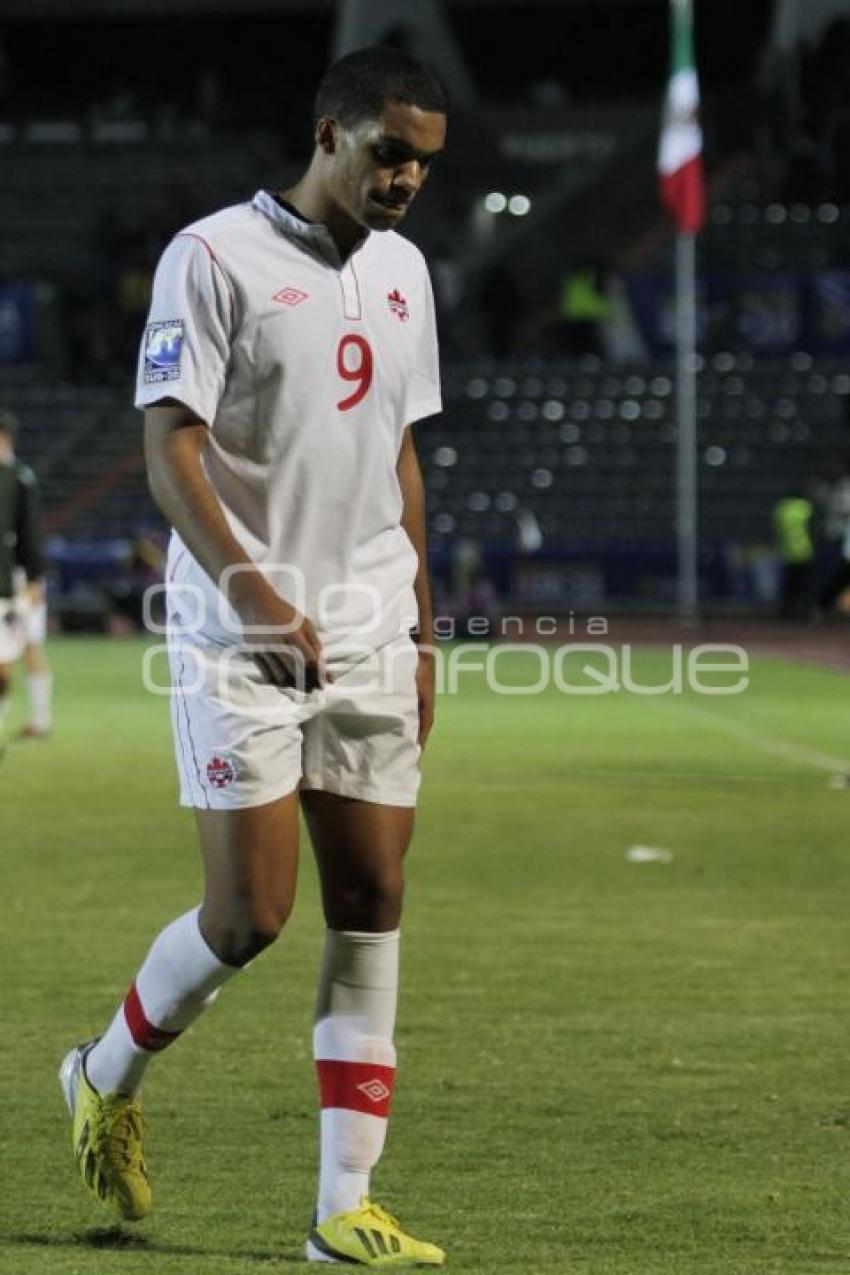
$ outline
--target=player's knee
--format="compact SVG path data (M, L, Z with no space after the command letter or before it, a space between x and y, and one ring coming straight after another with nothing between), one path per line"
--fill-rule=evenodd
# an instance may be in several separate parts
M333 928L371 931L393 929L398 925L401 914L404 889L403 871L400 864L382 866L355 881L348 882L336 892L332 905L337 920L342 922Z
M258 956L276 940L280 929L274 930L264 926L250 926L234 924L221 926L213 930L209 937L209 943L216 955L224 964L240 968Z
M287 902L276 905L268 904L261 907L249 907L233 909L222 915L210 919L209 923L203 925L204 934L210 946L219 959L226 964L238 967L243 966L273 944L278 937L291 911L291 904Z

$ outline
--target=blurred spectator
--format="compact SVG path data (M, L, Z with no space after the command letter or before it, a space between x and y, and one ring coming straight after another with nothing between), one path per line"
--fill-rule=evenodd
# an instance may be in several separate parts
M799 86L802 98L802 113L788 152L788 170L784 196L790 202L812 204L827 200L845 204L850 196L850 179L847 174L850 155L850 19L835 18L827 27L816 48L803 46L799 53Z
M108 592L111 605L109 631L114 637L144 631L146 618L145 597L150 588L156 589L151 598L149 615L157 623L163 623L162 590L156 587L162 584L167 543L167 536L159 529L141 528L129 546L127 562L123 571L109 583Z
M452 608L456 621L456 636L478 638L490 635L495 631L499 613L497 592L483 564L481 546L475 541L461 536L454 544L452 559Z
M823 612L829 612L836 608L844 610L842 599L850 587L850 467L845 467L844 471L828 488L825 499L824 524L826 537L837 549L837 561L834 557L832 570L818 600L819 609Z
M830 196L830 180L829 173L824 171L819 154L812 138L806 132L798 131L792 137L788 154L787 169L782 195L785 202L791 204L795 203L808 204L822 201Z
M458 604L463 605L467 597L473 581L481 565L481 547L474 541L466 537L459 537L454 543L452 553L451 575L452 593Z
M598 262L586 262L569 270L562 279L558 301L559 316L555 335L563 353L576 359L586 355L602 356L603 351L602 327L610 318L612 309L607 290L607 272Z
M219 71L211 67L205 67L198 72L195 88L195 107L198 118L212 133L226 122L226 113L224 107L224 95L222 78Z
M84 285L70 286L64 297L66 315L65 326L68 380L75 384L100 383L115 383L126 375L126 365L119 366L115 354L115 317L113 304L93 289Z
M521 308L521 297L519 288L512 274L501 262L496 261L483 277L479 290L479 301L482 313L487 349L489 353L498 357L510 356L515 353L516 334Z
M812 526L815 511L814 504L799 487L793 487L774 505L773 522L782 568L778 612L779 618L787 620L801 620L809 617L811 609L815 553Z
M459 311L463 297L463 278L459 264L449 245L441 241L435 249L430 258L431 275L442 350L446 353L456 353L455 318Z
M125 266L117 278L116 293L120 338L119 358L125 366L131 365L139 344L150 302L153 274L152 267L140 262Z
M517 546L522 554L533 554L539 551L543 544L543 534L538 520L532 509L521 507L516 511L515 518L517 533Z
M620 364L645 362L650 355L635 318L627 286L619 275L611 274L608 278L608 297L610 308L608 318L602 326L600 335L605 357L613 363Z

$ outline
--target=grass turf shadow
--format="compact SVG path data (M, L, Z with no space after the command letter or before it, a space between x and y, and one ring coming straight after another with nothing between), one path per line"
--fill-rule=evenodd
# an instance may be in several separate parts
M223 1257L262 1263L267 1262L302 1263L303 1257L283 1252L210 1249L189 1245L164 1243L143 1235L133 1233L116 1225L109 1227L97 1227L64 1235L56 1235L22 1232L4 1236L2 1242L9 1245L37 1248L77 1248L99 1250L125 1250L164 1255L202 1257Z

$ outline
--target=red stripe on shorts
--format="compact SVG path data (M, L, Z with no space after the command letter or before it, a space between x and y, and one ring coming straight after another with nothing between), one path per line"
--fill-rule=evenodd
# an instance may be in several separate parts
M389 1113L396 1068L369 1063L319 1059L316 1063L322 1108L343 1108L386 1118Z
M126 1022L135 1043L138 1047L152 1052L161 1051L174 1041L182 1033L163 1030L150 1023L145 1014L134 982L128 991L123 1005Z

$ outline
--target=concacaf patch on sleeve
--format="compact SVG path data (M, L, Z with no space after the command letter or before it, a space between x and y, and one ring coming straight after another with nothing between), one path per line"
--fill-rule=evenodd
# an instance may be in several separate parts
M146 329L144 340L144 358L143 379L144 383L158 383L176 380L180 377L180 361L184 337L184 321L177 319L149 324Z

